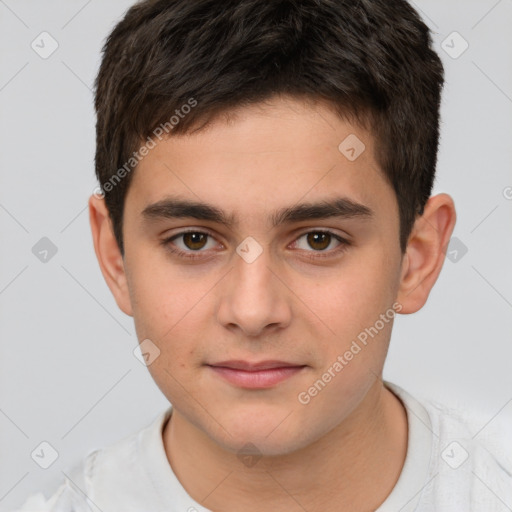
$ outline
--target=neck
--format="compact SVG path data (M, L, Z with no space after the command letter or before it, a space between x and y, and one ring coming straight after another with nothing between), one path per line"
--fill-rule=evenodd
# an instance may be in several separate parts
M404 463L407 447L407 417L404 407L395 395L382 385L382 381L378 378L363 401L344 422L317 441L295 452L279 456L263 457L249 467L244 467L233 452L225 450L174 409L163 431L163 439L167 457L176 476L191 497L210 510L227 512L243 510L247 512L286 511L330 512L340 510L340 503L347 509L361 512L375 510L386 498L396 484Z

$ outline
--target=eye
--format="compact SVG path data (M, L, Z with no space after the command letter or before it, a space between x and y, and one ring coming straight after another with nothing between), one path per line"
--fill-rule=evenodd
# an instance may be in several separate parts
M182 239L183 247L180 249L189 249L195 251L202 249L207 246L208 239L209 235L207 233L199 232L186 232L181 234L176 237L178 239Z
M294 243L295 247L310 253L321 253L307 256L313 258L324 257L328 257L338 253L344 251L350 243L342 237L330 231L318 230L305 233L299 237L297 239ZM335 243L335 247L332 249L332 243ZM330 247L331 245L331 250L325 250Z
M161 243L169 251L185 258L195 258L202 257L202 253L213 247L209 243L213 239L212 235L206 232L195 230L181 232L163 240ZM214 248L215 243L212 243Z

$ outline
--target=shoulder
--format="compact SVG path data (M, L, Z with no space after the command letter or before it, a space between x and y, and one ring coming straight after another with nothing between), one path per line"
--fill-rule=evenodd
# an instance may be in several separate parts
M153 422L142 429L106 447L89 452L81 461L65 473L65 477L57 489L48 498L41 492L29 496L19 509L11 512L88 512L100 510L102 501L116 495L116 504L122 504L128 510L131 504L130 499L142 491L147 478L145 469L141 463L141 455L145 450L155 439L163 422L168 417L169 409L160 414Z
M437 443L442 459L448 467L455 468L467 464L475 472L482 471L491 472L512 480L512 423L510 419L505 422L492 424L493 418L487 418L482 414L448 407L432 401L427 401L423 403L432 421L433 430L438 439Z
M448 510L463 506L468 510L504 511L512 508L512 422L502 423L502 427L490 424L490 420L481 414L451 407L424 399L422 403L430 417L433 441L430 469L430 485L431 493L427 492L428 500L436 504L436 510Z
M53 493L48 498L41 492L33 494L27 498L21 507L11 512L89 512L94 509L89 507L88 503L87 492L88 492L85 468L89 467L99 451L95 451L86 456L81 462L73 467L68 473L64 480Z

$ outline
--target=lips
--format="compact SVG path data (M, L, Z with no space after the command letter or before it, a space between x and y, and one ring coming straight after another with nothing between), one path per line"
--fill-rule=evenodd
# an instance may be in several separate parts
M307 366L288 362L274 360L270 361L252 362L238 360L230 360L208 365L216 375L235 386L248 389L260 389L269 388L274 386L301 372Z
M223 367L232 369L237 370L250 371L248 372L254 371L265 370L279 368L300 367L305 365L303 365L274 360L265 361L254 363L249 362L241 360L231 360L217 363L210 365L216 367Z

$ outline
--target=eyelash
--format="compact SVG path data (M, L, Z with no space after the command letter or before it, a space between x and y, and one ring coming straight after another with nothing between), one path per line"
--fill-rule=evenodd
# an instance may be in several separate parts
M352 244L349 241L342 237L331 231L318 229L319 230L311 230L303 233L296 238L295 242L301 238L311 233L322 234L326 234L331 236L341 244L338 247L329 251L305 251L307 252L316 254L314 255L305 255L306 259L316 260L324 258L330 258L342 253ZM201 254L205 251L183 251L172 246L172 241L186 234L191 233L207 235L208 237L215 238L212 234L207 231L195 230L187 230L173 235L161 241L161 243L169 252L185 259L192 260L203 258L205 257Z

